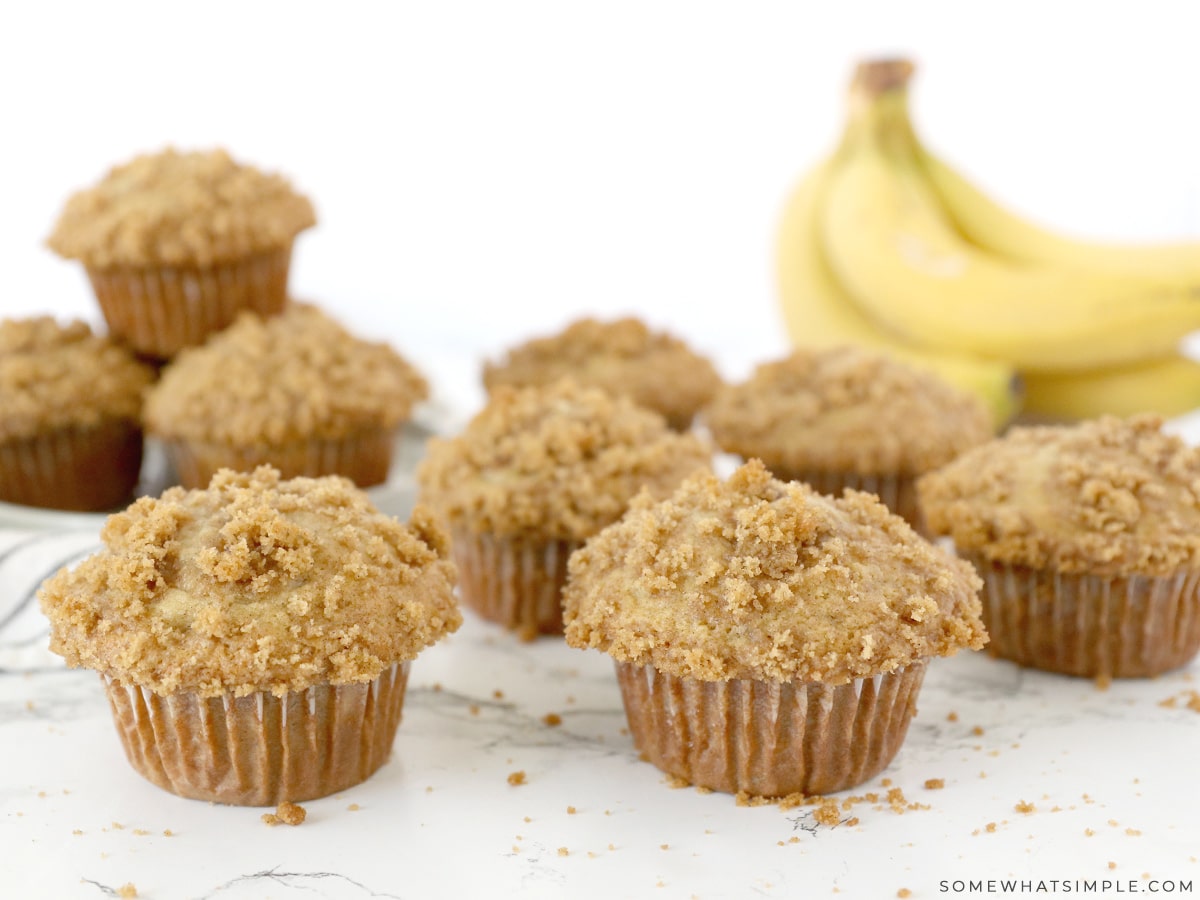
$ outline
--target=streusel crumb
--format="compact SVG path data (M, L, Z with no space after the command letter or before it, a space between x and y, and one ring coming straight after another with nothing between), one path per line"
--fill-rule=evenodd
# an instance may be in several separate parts
M307 812L303 806L287 801L283 801L278 806L275 813L266 813L262 815L262 821L269 826L284 824L291 826L299 826L306 820Z
M784 359L760 365L746 382L721 388L703 416L717 443L726 451L761 460L772 470L784 473L806 470L909 474L924 472L989 439L993 433L989 412L977 398L953 387L937 377L869 351L848 347L819 350L797 350Z
M270 691L278 696L317 684L370 681L393 663L410 659L462 623L453 594L455 571L449 559L448 538L423 506L415 509L408 527L376 511L365 494L343 477L280 479L277 470L263 466L253 473L218 472L207 490L168 489L160 498L145 497L107 520L102 533L103 549L76 567L59 571L39 591L40 604L51 622L51 648L73 666L83 666L164 695L185 689L206 696Z
M918 489L929 526L935 533L948 534L959 548L976 551L992 561L1102 575L1125 574L1168 575L1182 568L1200 569L1200 450L1162 432L1160 417L1145 415L1124 419L1105 417L1076 425L1014 428L1002 438L964 454L955 462L920 479Z
M69 200L46 244L63 257L82 259L87 265L99 268L151 266L155 265L208 266L286 247L298 233L316 223L311 202L295 192L284 178L235 162L226 151L182 152L169 148L159 153L139 156L110 170L96 186L76 193Z
M673 433L658 415L599 390L563 381L550 386L519 389L498 387L485 407L456 439L430 441L426 458L416 472L424 497L454 524L497 535L535 534L566 539L583 539L618 518L641 488L646 487L658 496L666 496L686 476L711 464L711 450L697 435Z
M923 540L872 495L848 490L841 499L823 496L802 483L777 481L754 459L723 482L710 473L689 478L669 500L657 503L643 493L620 521L597 534L570 558L570 578L564 594L566 641L573 647L602 649L620 661L651 665L672 675L710 681L744 678L772 681L821 681L833 684L898 669L924 658L984 645L978 590L982 585L971 566Z
M293 302L282 314L265 319L244 312L233 325L210 338L204 346L185 349L163 372L161 380L148 395L145 413L148 429L156 435L242 446L282 443L294 439L343 438L364 430L394 428L408 417L414 404L428 396L428 386L419 373L387 344L358 339L314 306Z
M671 334L652 331L642 320L628 317L610 321L587 318L575 321L559 334L536 338L511 349L502 361L484 365L483 380L489 391L501 385L519 386L547 385L569 376L582 384L598 387L614 394L629 397L637 403L660 413L677 428L686 426L696 411L710 400L721 382L712 364Z

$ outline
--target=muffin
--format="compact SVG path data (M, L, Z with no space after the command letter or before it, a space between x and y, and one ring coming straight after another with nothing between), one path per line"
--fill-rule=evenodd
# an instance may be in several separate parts
M147 431L161 440L184 487L203 487L220 467L248 471L263 463L275 466L287 477L340 474L364 488L385 481L389 472L397 430L429 389L415 369L386 344L359 340L315 307L293 303L282 314L266 319L244 312L236 323L201 346L184 351L163 370L161 379L147 397L145 413Z
M564 597L567 643L576 648L597 648L613 656L634 744L651 762L675 778L710 789L764 796L830 793L861 783L886 768L903 742L929 659L984 644L976 575L969 565L924 540L869 494L850 491L836 500L801 483L775 480L761 463L752 459L723 483L711 473L691 477L665 502L641 495L623 519L588 540L571 558Z
M724 451L762 460L779 479L805 481L820 492L837 495L846 487L870 492L919 530L923 529L914 482L920 474L948 462L967 449L993 437L989 412L979 399L927 374L881 355L853 347L798 350L783 359L760 365L747 381L722 388L703 415L715 441Z
M598 387L631 400L662 415L675 430L687 430L696 412L710 400L721 381L713 365L673 335L652 331L640 320L629 317L606 322L588 318L575 321L559 334L537 338L509 350L500 362L484 364L483 381L489 392L502 384L520 387L550 384L568 375L582 385Z
M153 371L108 339L94 334L82 320L61 324L49 316L0 321L0 501L74 511L104 511L127 503L138 480L143 450L141 411L144 393L153 378Z
M549 386L518 389L498 386L484 408L454 440L432 440L417 475L422 497L448 521L461 580L460 593L464 603L486 619L516 630L527 641L537 635L562 633L561 591L568 557L586 538L621 516L631 498L643 488L664 497L689 473L709 465L712 453L699 437L672 432L661 417L625 399L566 381Z
M294 237L316 222L311 202L295 192L284 178L236 162L223 150L185 153L171 149L139 157L112 169L96 186L76 193L68 201L46 243L63 257L82 261L111 333L140 354L161 359L170 358L182 347L201 343L208 334L226 327L243 308L269 316L286 304L289 266Z
M38 598L51 626L51 648L72 666L97 669L105 685L120 739L132 766L152 783L181 796L237 805L270 805L325 796L364 781L386 761L400 720L409 665L420 651L456 629L462 620L453 600L454 573L445 536L424 508L416 508L408 527L378 512L349 481L337 477L285 480L265 466L252 473L220 472L206 490L169 489L159 498L143 498L108 520L102 532L103 548L73 569L62 569L41 587Z
M1147 415L1125 419L1105 417L1076 425L1017 428L920 479L918 487L927 522L936 533L951 536L959 554L975 564L985 583L983 614L995 655L1035 669L1096 678L1153 676L1187 664L1200 648L1200 451L1161 431L1161 418Z

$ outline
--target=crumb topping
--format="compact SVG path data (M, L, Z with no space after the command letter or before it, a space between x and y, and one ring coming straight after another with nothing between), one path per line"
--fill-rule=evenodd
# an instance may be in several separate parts
M185 349L164 369L161 379L147 397L145 414L148 431L166 437L213 441L239 446L282 443L298 439L346 437L363 430L395 428L410 415L413 406L428 395L428 385L418 372L388 345L358 339L314 306L293 302L279 315L263 319L250 312L243 313L230 327L212 336L204 345Z
M63 324L47 316L0 321L0 439L28 438L46 429L74 426L87 427L114 420L139 421L144 393L154 378L152 370L110 339L94 334L86 323L76 320Z
M989 412L977 397L958 390L931 374L859 348L843 347L820 350L797 350L784 359L760 365L746 382L723 387L703 415L719 447L747 458L759 458L770 468L782 474L807 470L858 472L864 474L917 474L947 462L965 450L988 440L993 435Z
M278 805L275 813L264 813L261 817L262 821L269 826L284 824L295 827L303 824L307 816L307 810L302 806L288 801L284 801Z
M501 385L519 386L546 385L568 376L582 384L601 388L656 411L674 423L685 422L710 400L721 382L713 365L672 334L653 331L642 321L632 316L611 321L586 318L575 321L559 334L536 338L509 350L501 361L484 363L483 382L489 391Z
M847 490L841 498L823 496L802 483L776 481L759 461L752 460L723 482L709 472L689 478L669 500L657 503L643 493L620 521L599 533L571 556L564 602L567 644L580 648L598 648L627 663L648 664L672 675L710 681L747 678L768 681L819 681L834 684L899 669L924 658L982 646L986 637L980 620L979 579L970 565L925 541L869 494Z
M448 440L432 439L417 475L424 497L453 523L475 531L503 535L533 534L581 540L618 518L643 486L658 496L666 496L686 475L711 464L711 450L697 435L673 433L660 416L598 389L581 387L568 380L544 387L517 389L500 386L459 437Z
M51 624L51 648L74 667L86 667L164 695L183 689L208 696L269 691L278 696L315 685L371 681L395 662L408 660L459 626L461 618L452 593L455 575L448 553L448 539L426 508L418 506L407 526L378 512L349 480L335 476L281 480L276 469L261 467L252 473L218 472L206 490L169 489L159 498L145 497L107 520L101 535L105 547L73 569L62 569L39 590L40 603Z
M143 155L111 169L96 186L76 193L68 201L46 244L63 257L77 258L96 268L141 267L157 265L208 266L288 247L298 233L316 223L311 202L295 192L285 178L236 162L223 148L204 152L180 152L171 147L159 153Z
M995 561L1076 573L1168 575L1182 569L1200 569L1200 451L1161 431L1161 418L1145 415L1124 419L1105 417L1070 426L1012 428L1004 437L969 452L941 470L924 476L917 486L930 529L953 538L956 545Z

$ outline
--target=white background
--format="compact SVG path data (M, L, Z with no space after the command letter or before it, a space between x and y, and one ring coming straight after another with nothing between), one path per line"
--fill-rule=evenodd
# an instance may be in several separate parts
M239 159L286 173L317 205L320 223L296 244L292 294L323 303L351 327L421 356L436 347L456 346L472 360L586 313L605 316L634 311L716 355L727 371L785 347L773 291L771 257L775 219L790 185L837 140L846 81L857 58L902 52L919 62L913 109L927 143L1013 205L1052 225L1096 236L1144 238L1200 236L1200 5L1186 2L789 3L769 2L443 3L8 3L0 14L0 259L5 274L0 313L50 312L100 320L79 265L55 258L42 244L68 194L140 151L224 145Z

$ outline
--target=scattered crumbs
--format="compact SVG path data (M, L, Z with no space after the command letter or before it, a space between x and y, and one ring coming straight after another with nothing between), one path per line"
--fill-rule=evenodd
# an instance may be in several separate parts
M520 849L519 845L514 844L513 846L512 844L512 852L517 855L520 851Z
M1088 804L1092 804L1095 802L1093 798L1092 799L1088 793L1084 793L1081 798Z
M564 701L568 704L573 704L576 702L576 698L572 695L567 695Z
M527 816L523 817L523 819L524 823L528 823L532 822L532 821L531 817Z
M518 786L526 784L526 774L523 770L520 770L509 773L507 777L507 781L510 786Z
M690 786L690 782L679 776L671 774L667 774L665 779L667 786L673 789L682 789Z
M1056 805L1052 807L1050 811L1055 813L1058 812L1062 811L1062 807L1057 805Z
M860 824L860 819L856 816L849 818L844 824L849 827L853 827ZM798 838L794 839L798 842Z
M121 823L114 821L111 823L111 827L116 830L123 830L125 826Z
M984 779L988 777L986 772L981 770L979 774L979 778Z
M945 787L944 779L940 778L927 779L924 783L924 788L931 790L939 790Z
M352 812L361 810L361 807L356 803L352 803L347 806L347 810Z
M956 711L950 711L947 716L947 721L952 722L956 722L960 719Z
M606 816L610 816L612 815L612 811L608 809L605 809L603 814Z
M665 851L669 849L669 844L664 843L660 845L660 849Z
M73 829L72 834L76 836L80 836L84 834L85 832L79 829Z
M1110 819L1106 821L1108 825L1115 827L1119 825L1118 821L1114 819Z
M39 791L36 795L40 798L45 798L47 795L45 791Z
M997 828L996 822L989 822L985 827L986 832L990 833L994 833Z
M568 815L575 815L577 812L577 808L571 805L567 805L566 811Z
M664 888L666 885L661 879L657 881L655 886L658 888Z
M1092 680L1097 691L1106 691L1112 686L1112 679L1111 675L1101 673Z
M565 857L569 855L569 850L566 846L557 848L557 855L561 857Z
M977 736L981 736L985 733L984 729L980 726L976 725L971 730L971 734Z
M284 800L278 806L275 813L264 813L261 818L263 822L272 827L281 824L292 826L299 826L305 821L307 814L305 807Z
M800 842L800 837L794 835L789 838L787 843L792 844L796 844Z
M714 792L712 788L706 787L701 785L697 785L695 789L697 794L705 795L710 794Z
M1095 835L1095 831L1089 827L1084 830L1084 835L1089 837Z
M1130 836L1139 836L1143 833L1139 830L1130 827L1125 829L1125 833Z
M823 825L834 826L840 822L840 810L838 804L835 800L829 800L822 804L814 811L813 816L814 820Z
M977 836L981 833L980 829L976 829L971 832L972 837L973 836Z
M629 731L627 727L622 726L619 730L619 733L623 736L629 736Z
M1036 811L1036 807L1033 803L1022 800L1015 804L1014 809L1019 812L1025 814L1031 814Z
M611 843L609 843L607 849L610 851L615 851L616 849L615 845Z
M147 830L139 828L135 828L132 833L136 836L146 836L151 833Z
M912 892L907 888L901 887L897 892L896 896L899 898L908 898L912 896Z
M132 900L139 896L136 886L131 882L127 882L119 887L116 892L116 895L123 900Z
M891 778L886 777L881 780L881 786L885 788L891 787L893 783Z
M425 789L426 794L427 793L432 793L434 789L432 785L428 785Z
M175 836L173 831L170 829L164 829L162 833L164 837L171 837Z
M36 708L33 700L27 700L25 703L25 709L28 711L32 711Z
M63 788L65 789L62 790L63 795L68 795L72 792L68 789ZM1136 778L1135 781L1136 783Z
M1110 861L1107 863L1108 869L1113 870L1117 868L1117 864L1113 861Z
M587 851L587 856L590 860L591 859L597 858L597 854L592 851L588 850L590 851Z
M1172 709L1178 708L1181 702L1186 709L1195 712L1200 713L1200 691L1194 690L1188 690L1177 696L1168 697L1158 704L1160 707Z
M440 682L435 682L432 686L432 690L435 692L440 692L444 689Z
M552 712L545 715L542 720L544 724L550 727L556 727L561 725L563 720L560 715Z
M473 716L478 716L480 712L480 706L473 703L469 705L468 710L469 714Z
M494 690L492 695L494 699L499 700L504 699L504 692L499 689Z

